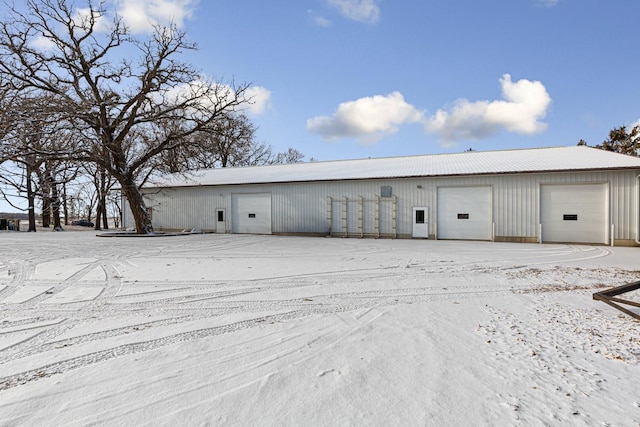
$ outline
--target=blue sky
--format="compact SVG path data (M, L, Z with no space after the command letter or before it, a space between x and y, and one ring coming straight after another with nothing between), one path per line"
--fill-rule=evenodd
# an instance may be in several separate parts
M636 124L640 119L639 50L640 38L640 2L627 0L402 0L309 0L287 1L235 0L105 0L111 13L118 11L134 33L144 36L152 23L171 20L183 27L200 49L183 57L210 78L252 83L255 102L249 115L258 127L257 138L281 152L291 146L318 160L326 160L457 152L472 148L479 151L550 146L574 145L582 138L592 145L601 143L613 127Z
M634 124L640 119L638 73L638 58L640 2L588 0L467 0L428 1L322 0L267 2L260 0L205 0L188 4L194 15L184 20L185 29L201 49L189 59L207 74L251 82L264 90L261 114L253 114L260 139L281 151L291 146L318 160L455 152L467 149L488 150L576 144L581 138L593 145L603 141L612 127Z
M155 23L173 21L184 29L200 50L185 53L185 59L210 78L252 83L254 102L249 115L258 127L258 139L282 152L291 146L318 160L423 154L462 151L467 149L486 150L574 145L582 138L592 145L602 142L613 127L636 124L640 118L638 74L638 58L640 2L616 0L419 0L314 0L270 2L262 0L105 0L109 15L118 12L133 33L144 37Z

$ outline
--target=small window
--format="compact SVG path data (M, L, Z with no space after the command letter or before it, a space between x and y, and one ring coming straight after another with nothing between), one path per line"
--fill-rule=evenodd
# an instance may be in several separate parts
M392 187L390 186L381 186L381 197L392 197Z
M458 219L462 219L467 220L469 219L469 213L458 213L457 216Z
M224 222L224 211L220 210L217 213L218 222Z
M423 210L416 210L415 223L418 224L424 224L425 222L425 211Z
M249 213L248 216L248 218L256 218L256 214L254 213Z
M566 221L577 221L578 219L578 215L576 214L564 214L563 216L563 220Z

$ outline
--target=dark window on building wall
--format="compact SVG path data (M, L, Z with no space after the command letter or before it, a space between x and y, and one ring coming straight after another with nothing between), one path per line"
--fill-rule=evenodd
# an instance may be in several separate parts
M392 187L390 186L381 186L381 197L392 197Z
M416 210L416 214L415 221L416 224L424 224L425 222L425 211L423 210Z

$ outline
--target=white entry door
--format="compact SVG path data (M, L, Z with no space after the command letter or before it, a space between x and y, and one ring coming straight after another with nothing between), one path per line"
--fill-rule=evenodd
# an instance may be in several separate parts
M607 193L607 185L603 183L597 184L545 185L541 185L541 199L540 204L542 232L542 242L607 243L609 238L608 225L608 213L609 209Z
M428 207L413 207L413 220L412 237L417 238L428 238Z
M490 186L476 186L474 187L439 187L437 193L437 238L442 239L483 240L492 240L492 191Z
M219 208L221 209L216 209L216 233L225 233L227 232L226 223L226 213L225 209Z
M232 229L233 233L259 234L271 234L271 193L252 193L250 194L232 194Z

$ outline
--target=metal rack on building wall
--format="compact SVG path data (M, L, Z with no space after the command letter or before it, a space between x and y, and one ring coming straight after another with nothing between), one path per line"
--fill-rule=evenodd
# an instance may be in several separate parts
M335 200L331 197L328 197L327 212L327 219L329 226L329 235L332 237L358 237L362 238L368 236L379 238L381 237L381 204L386 203L391 203L391 215L390 222L391 230L390 237L397 238L397 196L384 197L378 196L374 199L369 199L359 196L360 197L350 199L347 197L343 197L339 200ZM374 203L374 228L373 233L367 233L365 229L365 202L370 202ZM357 203L357 220L358 228L356 232L349 232L349 202ZM341 204L340 230L334 229L334 207L337 203Z

